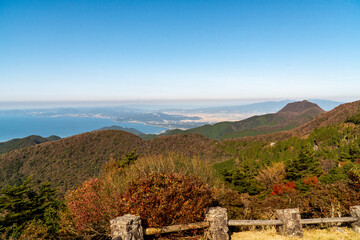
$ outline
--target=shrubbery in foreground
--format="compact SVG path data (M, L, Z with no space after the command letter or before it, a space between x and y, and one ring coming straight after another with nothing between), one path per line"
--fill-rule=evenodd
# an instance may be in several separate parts
M80 188L68 194L65 200L68 209L63 216L64 230L67 235L92 237L96 236L106 238L110 233L109 225L110 219L126 214L135 214L140 216L145 227L157 227L176 224L195 222L203 220L206 209L212 205L214 201L213 194L210 188L199 180L191 177L175 173L157 173L153 172L135 181L132 181L124 193L116 192L112 186L98 179L94 179L84 182Z
M205 185L200 181L194 178L174 173L165 174L161 173L152 173L143 178L130 184L129 188L124 196L125 204L125 212L141 216L144 227L158 227L177 224L196 222L203 220L205 211L208 207L212 205L214 201L212 192L209 187Z

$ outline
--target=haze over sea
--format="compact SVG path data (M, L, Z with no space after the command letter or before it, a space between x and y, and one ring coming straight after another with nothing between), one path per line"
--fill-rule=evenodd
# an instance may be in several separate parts
M39 135L43 137L47 137L51 135L56 135L62 138L82 133L99 129L103 127L114 125L130 128L134 128L144 133L158 133L167 129L164 128L151 126L140 123L119 123L115 122L111 119L99 118L71 117L46 117L24 116L0 116L0 142L4 142L16 138L26 137L30 135Z

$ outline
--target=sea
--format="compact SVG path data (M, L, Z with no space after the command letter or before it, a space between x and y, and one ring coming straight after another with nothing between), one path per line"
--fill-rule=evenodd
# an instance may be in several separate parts
M26 116L0 116L0 142L4 142L16 138L21 138L33 135L38 135L43 137L47 137L52 135L56 135L62 138L82 133L96 130L105 127L115 125L128 128L134 128L146 134L164 132L166 128L151 126L141 123L121 123L115 122L111 119L99 118L73 117L48 117Z

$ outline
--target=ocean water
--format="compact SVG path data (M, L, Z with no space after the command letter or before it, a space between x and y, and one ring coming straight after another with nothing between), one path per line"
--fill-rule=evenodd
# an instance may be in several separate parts
M43 137L47 137L51 135L56 135L62 137L62 138L74 135L99 129L103 127L114 125L130 128L134 128L144 133L158 133L166 130L165 128L150 126L140 123L115 123L112 119L69 117L45 117L23 116L0 116L0 142L7 141L16 138L22 138L31 135L39 135Z

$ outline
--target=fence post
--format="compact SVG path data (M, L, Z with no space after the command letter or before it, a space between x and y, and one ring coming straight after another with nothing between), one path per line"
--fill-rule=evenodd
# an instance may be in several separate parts
M353 229L356 233L360 233L360 206L351 206L350 208L350 212L352 217L357 217L358 219L358 221L351 224L353 228Z
M113 240L143 240L143 229L141 225L141 220L139 216L137 216L128 214L123 216L110 220L110 222L111 236Z
M301 223L301 218L300 213L298 208L293 208L295 209L284 209L276 210L276 214L277 218L283 222L283 225L278 226L277 229L280 235L291 237L296 236L302 238L303 236L303 231Z
M210 208L205 217L205 221L209 222L209 226L206 230L205 233L205 237L206 239L217 240L229 240L228 229L228 220L227 209L225 208L217 207L213 207L211 208Z

